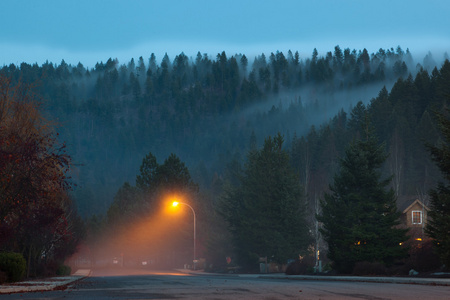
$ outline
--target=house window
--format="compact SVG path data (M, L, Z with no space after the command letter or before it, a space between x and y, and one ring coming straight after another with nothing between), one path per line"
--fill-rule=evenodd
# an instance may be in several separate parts
M412 211L412 224L422 224L422 212L420 211Z

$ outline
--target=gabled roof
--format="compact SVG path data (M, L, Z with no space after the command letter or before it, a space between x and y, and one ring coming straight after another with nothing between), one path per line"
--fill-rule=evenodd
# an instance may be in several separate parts
M416 203L418 204L428 211L429 211L429 208L425 205L418 199L417 199L414 201L408 206L403 210L403 213L405 213L413 207Z

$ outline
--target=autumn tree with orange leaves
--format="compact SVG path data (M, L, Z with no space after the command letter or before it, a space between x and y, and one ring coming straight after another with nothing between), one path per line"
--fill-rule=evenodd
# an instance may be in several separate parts
M64 144L60 145L57 139L57 135L54 131L54 125L43 117L40 108L40 100L33 92L31 86L20 83L13 84L9 78L0 74L0 251L13 251L23 254L27 261L27 275L38 275L38 270L52 273L46 265L56 265L64 260L65 256L71 254L78 239L78 234L75 229L80 222L73 209L71 201L67 193L71 186L67 176L71 163L70 156L66 153Z

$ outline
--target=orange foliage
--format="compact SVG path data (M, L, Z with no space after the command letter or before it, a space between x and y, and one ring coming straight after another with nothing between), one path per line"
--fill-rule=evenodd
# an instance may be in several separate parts
M65 212L69 202L66 192L70 187L66 173L70 166L70 158L65 152L65 145L58 145L53 131L53 124L41 116L39 99L32 92L31 86L18 83L13 86L10 79L0 74L0 250L16 251L33 247L43 251L47 248L52 248L62 237L67 235L67 223L65 219Z

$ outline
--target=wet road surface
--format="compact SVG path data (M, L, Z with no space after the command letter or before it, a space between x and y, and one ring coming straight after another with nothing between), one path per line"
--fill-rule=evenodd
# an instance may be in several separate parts
M63 290L46 292L25 293L2 295L0 299L125 299L209 299L213 300L226 299L263 299L267 300L286 299L367 299L371 300L392 299L450 299L450 286L436 286L404 284L353 282L339 282L275 279L263 279L250 275L189 275L177 272L159 272L143 270L129 270L117 269L115 270L94 270L89 277L72 284Z

